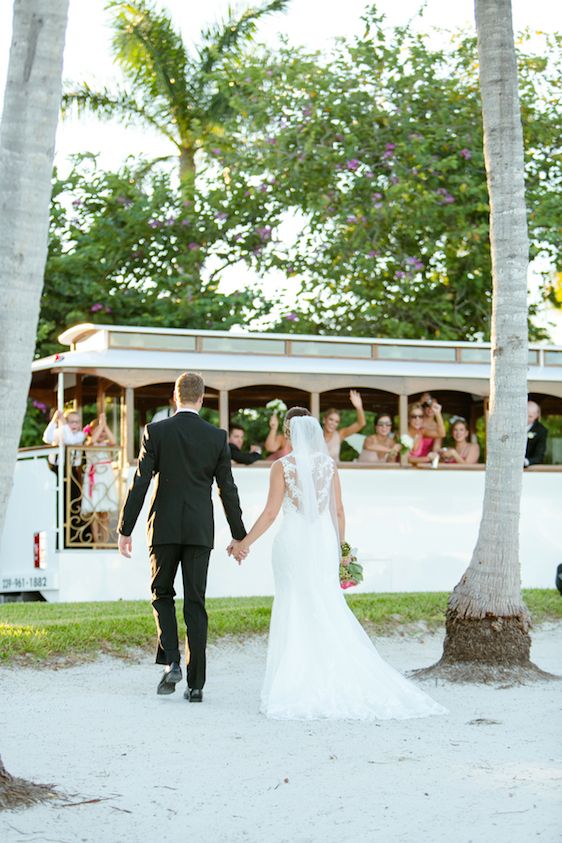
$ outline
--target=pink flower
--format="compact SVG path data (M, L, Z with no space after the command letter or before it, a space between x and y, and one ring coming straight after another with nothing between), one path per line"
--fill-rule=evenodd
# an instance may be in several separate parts
M466 148L464 148L458 153L466 160L470 160L472 156L472 154L470 150Z
M351 159L346 162L346 166L348 170L353 171L357 170L361 162L357 159Z
M293 312L289 312L291 313L286 314L284 318L288 321L290 321L294 322L298 321L298 315Z
M103 309L103 305L100 303L95 303L90 307L90 311L94 313L97 312L101 311Z
M347 589L356 585L355 581L351 580L345 580L340 582L340 585L343 590Z

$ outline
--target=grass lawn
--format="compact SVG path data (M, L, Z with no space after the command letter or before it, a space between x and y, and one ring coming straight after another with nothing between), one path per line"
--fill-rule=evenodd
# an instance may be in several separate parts
M155 648L155 629L150 603L142 601L118 601L64 604L30 603L0 604L0 663L37 662L53 659L91 658L102 652L125 656L130 648ZM379 635L408 631L410 625L423 622L432 630L443 625L447 593L390 593L376 594L346 595L349 604L359 620L372 632ZM267 633L272 601L270 597L207 599L210 640L215 641L224 636L244 636ZM556 590L526 590L523 595L536 624L548 621L562 620L562 600ZM181 601L177 601L180 631L183 627Z

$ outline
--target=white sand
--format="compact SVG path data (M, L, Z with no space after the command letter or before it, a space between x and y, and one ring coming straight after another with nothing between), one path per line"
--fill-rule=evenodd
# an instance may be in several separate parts
M503 689L480 686L426 685L426 689L450 710L449 716L399 722L270 722L256 712L264 665L266 643L261 639L237 645L224 643L210 648L208 681L203 705L189 705L178 691L171 697L157 697L154 691L161 672L147 656L134 664L106 658L71 669L0 669L0 753L12 774L56 784L70 795L69 803L99 798L103 801L80 805L45 804L24 811L0 813L0 839L5 843L16 841L54 841L61 843L135 843L165 840L169 843L282 843L358 843L362 841L418 843L511 843L515 841L553 843L562 839L561 783L562 683L548 683ZM441 653L441 636L378 639L378 648L387 660L402 671L431 664ZM533 659L544 669L562 675L562 625L551 625L533 633Z

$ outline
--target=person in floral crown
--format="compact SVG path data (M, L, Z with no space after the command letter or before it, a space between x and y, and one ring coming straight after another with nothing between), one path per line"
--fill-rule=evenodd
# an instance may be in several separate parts
M86 467L83 477L83 483L81 513L83 518L91 518L91 529L94 544L108 544L110 537L110 513L117 513L119 506L115 475L113 467L113 452L107 449L115 447L115 437L107 425L105 413L101 413L99 417L84 428L87 434L86 446L93 449L86 452Z

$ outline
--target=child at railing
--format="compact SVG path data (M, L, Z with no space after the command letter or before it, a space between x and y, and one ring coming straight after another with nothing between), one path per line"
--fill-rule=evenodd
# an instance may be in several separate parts
M98 418L85 428L87 435L86 446L100 450L86 450L86 465L83 478L82 501L81 513L83 517L91 516L91 527L94 544L109 544L110 532L109 526L110 518L110 513L117 513L119 506L115 475L112 463L112 452L104 449L115 447L115 437L107 425L105 414L103 412Z

